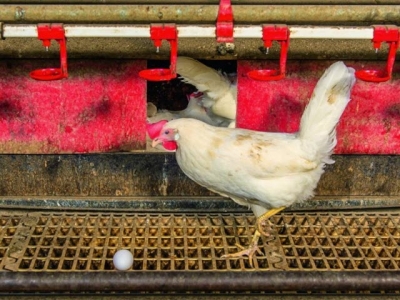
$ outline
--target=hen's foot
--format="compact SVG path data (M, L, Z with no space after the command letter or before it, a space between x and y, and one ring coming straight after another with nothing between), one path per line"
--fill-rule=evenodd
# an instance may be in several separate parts
M221 258L243 258L244 256L248 256L250 266L253 267L253 258L256 252L260 255L263 254L258 246L258 242L260 237L260 234L258 230L256 230L252 240L251 243L248 248L246 248L238 244L235 245L242 250L234 253L222 255Z

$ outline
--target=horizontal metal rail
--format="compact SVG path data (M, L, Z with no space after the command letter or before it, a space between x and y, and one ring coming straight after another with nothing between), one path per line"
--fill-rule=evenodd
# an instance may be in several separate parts
M373 35L373 27L328 26L289 26L290 34L290 39L372 39ZM85 37L144 38L150 38L150 25L64 25L66 37ZM179 38L216 38L216 33L215 26L205 25L177 25L178 35ZM2 38L17 38L38 37L37 25L33 24L3 24ZM236 25L234 28L234 38L262 38L262 25L256 25L250 26L244 25Z
M69 24L146 24L154 22L175 22L179 24L202 24L215 23L218 13L218 5L193 4L189 5L181 5L168 3L168 5L133 5L114 5L106 0L102 0L101 5L77 4L73 5L64 3L57 5L36 5L17 3L20 5L1 5L0 20L5 23L22 24L27 24L43 22L59 22ZM280 5L262 5L260 0L258 5L250 5L242 3L238 4L234 1L232 6L235 24L246 25L259 24L264 22L273 23L287 23L293 25L318 25L331 26L335 25L360 26L366 26L374 24L398 24L400 17L400 8L398 0L393 0L389 3L398 5L381 5L384 1L378 1L380 5L359 5L362 1L358 1L354 6L355 0L349 0L346 4L352 3L354 5L333 5L336 1L324 1L330 5L315 5L320 3L313 0L304 1L306 5L287 5L296 1L291 0ZM85 4L93 1L84 1ZM44 2L35 0L41 4Z
M272 291L394 291L400 288L400 271L387 271L365 272L361 271L343 272L332 271L322 272L297 271L251 272L244 274L238 274L238 272L209 272L205 271L188 273L176 271L166 272L99 272L94 276L89 273L66 272L62 273L50 272L0 272L0 292L70 292L72 287L74 292L108 292L112 291L135 292L149 291L158 292L220 292L224 291L237 292Z

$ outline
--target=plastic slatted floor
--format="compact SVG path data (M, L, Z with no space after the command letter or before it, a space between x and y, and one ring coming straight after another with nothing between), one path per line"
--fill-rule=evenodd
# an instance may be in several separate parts
M269 238L263 238L260 247L262 254L256 256L253 268L247 259L220 258L224 254L240 250L237 245L247 246L250 242L254 231L255 217L251 214L194 214L184 213L164 214L85 212L17 212L1 211L0 216L0 269L4 271L91 271L95 272L115 270L112 261L114 253L121 248L131 250L135 258L131 271L160 270L210 270L214 271L249 270L320 270L400 270L400 212L337 212L283 213L272 218L273 227Z

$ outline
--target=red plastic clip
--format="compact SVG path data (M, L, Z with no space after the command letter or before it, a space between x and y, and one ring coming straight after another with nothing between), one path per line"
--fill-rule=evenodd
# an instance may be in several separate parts
M399 45L399 30L397 26L391 25L373 25L374 30L372 42L373 42L373 46L377 52L380 47L382 42L387 42L389 45L389 50L386 68L382 70L362 70L356 71L355 75L359 79L366 81L373 82L383 82L391 79L393 67L397 50Z
M231 43L234 41L233 36L233 12L230 0L220 0L219 8L218 13L216 25L216 32L217 42L220 43Z
M56 80L68 77L67 66L67 57L66 42L65 31L62 24L57 23L53 24L37 24L38 37L46 48L46 50L50 47L52 39L56 40L60 47L60 68L51 68L39 69L35 70L30 73L31 78L38 80Z
M166 40L170 43L170 69L149 69L143 70L139 72L139 76L147 80L154 81L160 81L173 79L177 76L176 72L177 50L177 30L175 24L150 24L150 37L153 41L156 47L158 52L164 38Z
M286 25L263 25L262 30L264 45L268 55L268 51L271 46L273 41L278 41L281 46L280 57L280 69L278 70L267 69L263 70L255 70L248 72L248 76L253 79L258 80L266 81L273 80L279 80L285 78L287 56L289 45L289 39L290 31Z

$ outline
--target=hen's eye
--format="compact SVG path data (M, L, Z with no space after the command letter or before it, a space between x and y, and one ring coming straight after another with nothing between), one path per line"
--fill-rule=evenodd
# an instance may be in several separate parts
M169 134L169 130L167 130L166 129L165 134Z

